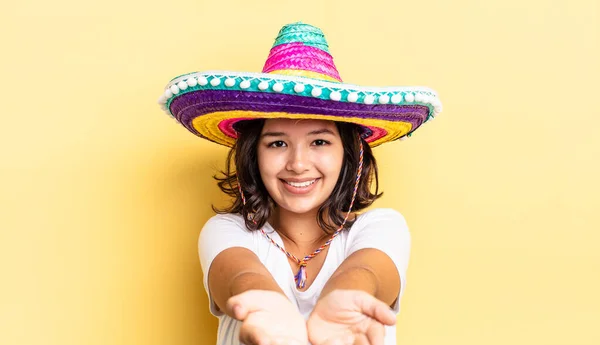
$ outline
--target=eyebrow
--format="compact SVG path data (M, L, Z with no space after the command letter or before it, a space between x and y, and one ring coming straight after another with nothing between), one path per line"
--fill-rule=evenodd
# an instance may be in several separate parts
M287 135L283 132L266 132L261 135L261 138L270 137L277 137L283 136Z
M324 129L313 130L306 135L312 135L327 134L334 135L334 133L330 130L326 128L322 128ZM284 132L266 132L261 135L261 138L270 137L278 137L284 136L288 135Z
M330 130L326 128L322 128L324 129L315 130L308 133L308 135L328 134L334 135L334 133Z

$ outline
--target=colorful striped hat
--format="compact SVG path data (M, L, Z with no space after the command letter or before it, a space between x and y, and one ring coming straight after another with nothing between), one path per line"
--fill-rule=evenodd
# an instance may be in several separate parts
M158 101L163 110L196 135L214 142L231 147L237 138L236 123L243 120L280 118L333 120L353 123L361 125L363 138L373 147L389 141L406 138L424 123L434 118L442 109L441 103L433 90L423 87L365 87L343 83L334 63L323 33L319 28L303 23L294 23L285 26L280 30L261 73L217 72L219 71L189 73L175 78L169 82Z

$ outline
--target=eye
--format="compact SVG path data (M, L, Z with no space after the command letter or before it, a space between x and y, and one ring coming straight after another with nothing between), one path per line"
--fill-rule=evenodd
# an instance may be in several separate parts
M280 140L279 141L275 141L268 144L268 147L272 147L277 148L286 146L285 142Z
M327 141L322 139L318 139L313 142L313 144L316 146L322 146L330 144L331 143Z

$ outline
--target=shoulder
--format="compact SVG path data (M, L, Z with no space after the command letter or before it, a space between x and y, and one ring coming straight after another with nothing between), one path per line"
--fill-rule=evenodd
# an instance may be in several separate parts
M211 217L205 224L202 231L208 228L212 229L213 228L218 227L237 228L240 230L244 230L248 231L245 225L245 222L240 214L227 213L223 214L217 214Z
M358 250L368 248L372 248L377 249L385 253L396 263L397 267L404 269L406 265L410 251L411 241L411 236L407 225L403 215L399 212L393 209L387 208L379 208L370 210L359 215L355 222L348 232L346 246L346 257Z
M242 216L238 214L226 213L228 214L217 214L210 218L204 225L200 233L199 240L200 242L211 243L214 241L229 241L233 238L240 238L238 239L247 238L245 239L252 238L253 232L247 229Z
M394 225L398 227L406 227L406 221L403 215L399 212L391 208L375 208L358 215L354 225L359 228L368 227L372 225L382 225L387 224Z
M407 243L410 242L410 233L404 217L400 212L390 208L380 208L370 210L359 215L354 223L348 232L347 239L347 248L362 247L367 244L374 246L380 246L391 245L400 241Z
M244 221L241 215L235 214L217 214L209 219L205 224L200 233L198 241L198 247L203 267L208 267L211 261L221 252L226 249L234 247L242 247L255 251L255 236L254 232L247 229Z

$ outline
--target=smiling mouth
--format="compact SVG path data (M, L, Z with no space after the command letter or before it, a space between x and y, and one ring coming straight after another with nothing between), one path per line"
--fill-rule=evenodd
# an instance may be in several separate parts
M309 180L301 182L296 182L288 181L281 179L281 181L293 187L298 188L306 188L314 184L318 179L317 177L317 179Z

